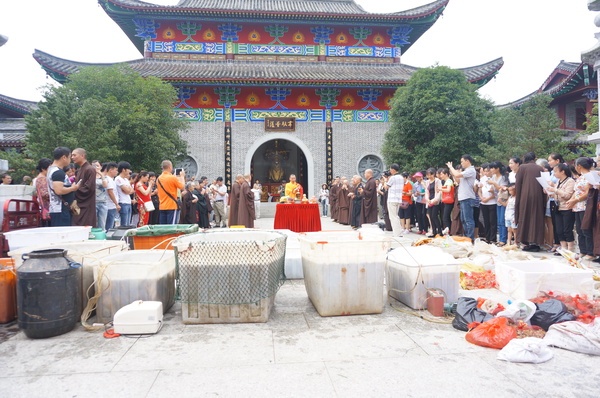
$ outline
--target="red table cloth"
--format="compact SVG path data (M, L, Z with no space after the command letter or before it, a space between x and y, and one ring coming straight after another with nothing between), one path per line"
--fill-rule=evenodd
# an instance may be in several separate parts
M321 225L319 208L319 204L285 204L281 203L276 205L276 210L274 224L274 229L288 229L295 232L308 232L321 231Z

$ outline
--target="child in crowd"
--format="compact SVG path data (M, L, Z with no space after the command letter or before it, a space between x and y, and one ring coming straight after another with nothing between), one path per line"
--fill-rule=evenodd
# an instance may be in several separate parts
M516 240L517 226L515 218L516 189L514 184L509 184L508 187L509 197L506 208L505 215L505 224L508 230L507 233L507 244L511 244L513 237L515 240L515 244L517 243Z

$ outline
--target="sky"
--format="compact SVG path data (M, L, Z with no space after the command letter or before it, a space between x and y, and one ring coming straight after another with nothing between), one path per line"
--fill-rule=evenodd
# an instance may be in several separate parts
M587 11L587 0L450 0L443 15L401 58L402 63L418 67L427 67L437 64L459 69L483 64L502 56L505 63L496 78L478 92L498 105L519 99L538 89L561 61L580 62L582 52L592 47L597 42L593 35L600 30L594 23L595 13ZM80 62L101 63L114 63L137 59L143 57L115 22L111 20L95 0L38 0L14 1L2 0L0 4L0 33L10 38L0 50L0 94L20 99L38 101L42 99L42 86L53 83L32 56L34 50L38 49L58 57ZM355 0L365 11L382 13L403 11L429 3L435 0ZM177 4L179 0L148 0L157 4Z

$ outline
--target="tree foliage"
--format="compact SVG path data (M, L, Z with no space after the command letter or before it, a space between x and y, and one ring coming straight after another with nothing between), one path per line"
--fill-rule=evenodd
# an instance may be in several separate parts
M490 141L488 115L492 109L492 103L478 96L475 86L469 83L462 72L441 66L418 70L412 75L406 86L398 89L394 96L390 113L392 124L390 130L386 133L382 150L387 163L397 162L404 170L419 170L429 167L443 166L448 160L457 163L463 154L476 155L480 153L479 143Z
M37 162L24 156L24 154L20 153L13 149L4 151L0 151L0 159L4 159L8 160L9 166L8 172L13 179L13 184L20 184L24 176L31 176L33 179L38 173L36 170Z
M32 158L51 157L52 150L59 145L73 149L79 147L86 149L90 160L113 161L127 160L136 169L158 170L163 159L173 160L187 153L187 143L181 139L179 132L187 127L187 123L172 117L172 109L177 97L175 89L169 84L155 77L142 78L126 64L109 67L87 67L72 75L67 83L62 86L47 88L39 108L26 117L28 131L26 152Z

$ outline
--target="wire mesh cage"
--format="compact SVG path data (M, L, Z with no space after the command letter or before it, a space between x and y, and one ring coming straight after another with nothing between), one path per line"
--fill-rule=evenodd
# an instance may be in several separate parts
M173 244L176 255L177 289L177 299L184 303L225 304L223 305L250 304L275 295L286 279L284 269L284 265L287 236L275 231L240 230L209 231L186 235L177 238Z

